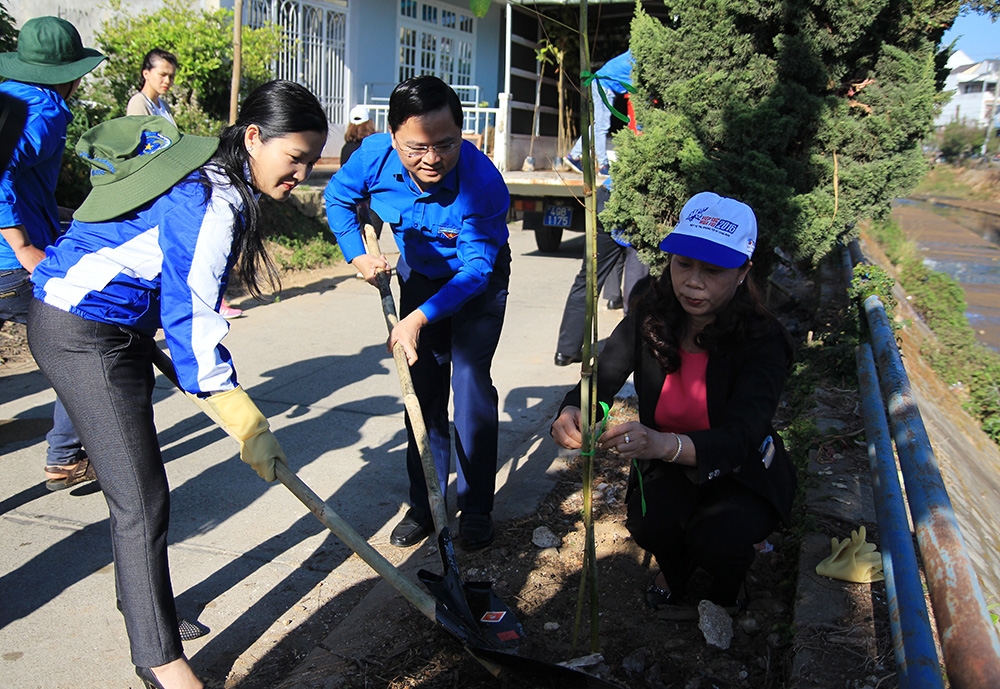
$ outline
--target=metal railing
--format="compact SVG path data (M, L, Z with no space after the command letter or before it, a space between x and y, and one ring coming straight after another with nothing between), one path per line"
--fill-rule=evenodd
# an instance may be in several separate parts
M933 610L948 680L952 689L994 689L1000 686L1000 645L977 575L974 571L905 370L889 319L879 298L874 295L865 299L863 327L867 326L871 344L862 344L857 351L859 386L871 472L876 515L878 521L894 651L900 689L943 687L943 683L906 512L909 508ZM845 268L863 260L855 242ZM897 456L905 487L905 501L897 471ZM890 439L895 440L895 456Z
M472 139L481 150L489 156L496 158L496 146L494 137L500 112L500 108L492 108L463 105L463 136ZM376 130L380 132L388 132L387 116L389 107L387 102L379 102L366 102L362 104L368 111Z

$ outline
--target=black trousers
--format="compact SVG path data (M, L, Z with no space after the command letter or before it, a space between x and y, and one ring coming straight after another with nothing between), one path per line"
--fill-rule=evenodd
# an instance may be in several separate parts
M454 393L454 423L457 460L457 506L464 513L490 513L493 509L498 448L498 394L492 382L491 367L504 321L511 262L510 248L505 245L499 252L486 290L466 303L452 316L423 327L420 334L417 361L410 370L415 392L420 403L443 496L446 492L451 456L451 435L448 415L450 392ZM413 271L401 261L397 266L400 288L400 313L403 318L437 293L449 279L432 280ZM429 500L419 450L407 415L406 423L408 438L407 459L410 504L421 519L430 516Z
M654 555L671 591L680 594L685 592L689 577L696 567L701 567L712 576L709 599L722 606L733 605L745 576L756 554L754 544L764 540L776 527L779 521L778 513L764 498L732 479L724 479L704 485L696 485L688 480L681 467L663 467L665 474L644 483L642 491L636 486L629 497L626 525L637 544ZM642 515L642 498L645 494L646 514Z
M167 560L167 535L169 516L169 489L153 421L153 388L152 351L156 346L153 338L116 326L87 320L34 299L28 309L28 336L31 352L65 406L84 443L109 508L116 587L130 642L132 662L137 666L154 667L176 660L183 654Z
M632 287L641 279L650 273L648 267L640 261L634 248L621 246L603 228L597 231L597 291L599 295L605 283L614 272L617 263L624 255L624 297L626 310ZM559 330L556 352L569 356L579 356L581 352L585 327L586 299L586 262L585 260L571 287L567 297Z

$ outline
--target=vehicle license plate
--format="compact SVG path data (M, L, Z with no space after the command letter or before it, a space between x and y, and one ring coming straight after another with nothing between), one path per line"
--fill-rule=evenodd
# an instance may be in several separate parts
M573 208L566 206L548 206L545 210L543 221L544 226L570 227L572 223L572 218Z

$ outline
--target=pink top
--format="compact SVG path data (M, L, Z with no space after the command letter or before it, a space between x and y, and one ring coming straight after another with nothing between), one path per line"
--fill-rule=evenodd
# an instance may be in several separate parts
M679 352L681 361L679 369L667 375L655 410L654 421L658 430L679 433L710 429L707 405L706 373L709 356L707 352L691 353L681 348Z

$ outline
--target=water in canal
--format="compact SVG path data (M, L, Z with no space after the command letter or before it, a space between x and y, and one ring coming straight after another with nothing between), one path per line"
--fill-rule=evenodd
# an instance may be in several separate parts
M967 304L966 316L981 342L1000 352L1000 215L923 201L899 200L894 205L894 215L908 238L917 244L927 266L951 276L959 283L965 293Z

